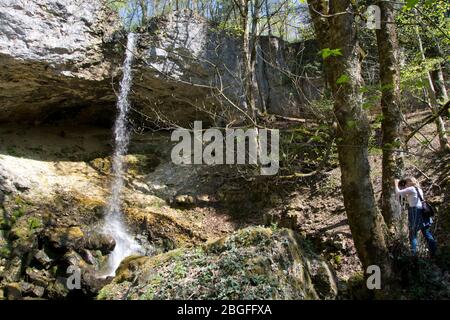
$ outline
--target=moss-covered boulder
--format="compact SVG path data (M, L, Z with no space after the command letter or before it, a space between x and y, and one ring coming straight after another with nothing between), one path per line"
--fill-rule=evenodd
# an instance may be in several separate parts
M130 257L122 262L112 283L104 287L98 295L98 299L307 299L334 298L337 290L334 276L325 262L303 245L303 241L293 231L286 229L278 230L260 227L250 227L239 231L227 237L193 248L182 248L152 257Z

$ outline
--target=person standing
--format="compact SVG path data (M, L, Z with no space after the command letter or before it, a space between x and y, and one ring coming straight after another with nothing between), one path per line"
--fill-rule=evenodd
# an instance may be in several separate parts
M422 203L424 200L423 192L417 180L413 177L406 177L400 180L396 179L395 182L395 188L396 194L405 197L408 202L408 210L409 238L412 252L414 256L417 254L417 234L420 229L427 242L430 254L432 256L436 255L437 244L431 232L430 228L433 221L431 217L427 218L423 216L423 208Z

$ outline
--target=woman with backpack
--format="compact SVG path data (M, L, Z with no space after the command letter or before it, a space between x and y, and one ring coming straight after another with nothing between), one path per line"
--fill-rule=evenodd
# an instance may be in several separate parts
M428 206L423 197L423 192L417 180L413 177L406 177L400 180L396 179L395 182L395 190L397 194L407 199L408 203L408 213L409 235L410 242L413 255L416 255L417 251L417 234L420 229L427 242L431 257L435 255L437 246L430 229L432 222L432 218L425 213L425 207ZM427 207L427 213L429 211Z

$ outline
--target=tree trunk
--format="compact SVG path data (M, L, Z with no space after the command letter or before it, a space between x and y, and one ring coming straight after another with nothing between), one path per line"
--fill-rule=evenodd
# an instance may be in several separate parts
M243 31L242 38L242 58L244 90L245 100L245 104L247 109L250 113L251 116L255 121L256 117L256 110L254 92L253 87L254 63L252 63L252 47L249 24L249 8L250 0L239 0L239 9L241 17L241 27Z
M400 84L400 72L399 49L394 14L393 1L379 1L378 4L381 10L381 29L376 31L379 61L380 67L380 80L382 95L381 100L381 104L383 116L382 125L382 143L383 147L382 170L382 196L381 201L382 213L385 221L388 226L392 226L394 218L400 214L401 208L394 189L394 179L400 177L403 167L403 160L395 151L400 145L400 135L401 113L400 105L401 101Z
M392 278L388 251L385 240L383 220L377 209L370 177L370 168L368 160L368 141L370 133L370 128L367 116L362 108L362 100L361 87L362 83L361 66L359 59L359 48L353 14L344 12L351 9L351 0L330 0L328 3L320 0L308 0L312 20L321 49L329 48L333 49L340 48L342 55L330 57L324 60L325 72L332 91L334 102L334 110L337 121L337 143L341 173L341 182L346 212L357 252L365 271L371 264L381 267L382 285L383 292L387 292Z
M259 113L256 104L256 95L262 97L257 79L256 72L257 52L259 45L259 26L260 16L262 5L262 0L253 0L252 24L250 40L250 74L252 87L251 88L255 114ZM265 112L265 101L261 97L261 107Z
M140 0L141 14L142 14L141 21L142 26L145 26L147 21L148 15L147 4L146 0Z
M439 105L431 73L427 71L426 74L428 83L426 87L427 99L429 105L434 114L439 111ZM442 151L450 151L450 148L446 132L445 124L442 117L438 116L435 121L438 135L439 139L440 149ZM422 40L418 26L416 26L416 35L418 39L419 48L421 55L422 61L425 62L426 58Z
M445 84L444 73L443 68L440 62L436 64L435 69L431 71L431 76L436 94L437 100L444 105L448 100L448 96L447 89ZM429 48L425 51L425 56L429 58L440 58L445 56L441 49L439 45L434 46Z

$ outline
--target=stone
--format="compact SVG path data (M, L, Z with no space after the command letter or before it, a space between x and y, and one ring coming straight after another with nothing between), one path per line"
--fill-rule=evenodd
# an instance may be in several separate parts
M62 259L67 265L68 266L75 266L81 268L83 268L87 266L86 262L84 260L81 256L81 255L76 252L72 250L66 253L65 253Z
M112 281L112 277L107 277L105 278L99 277L97 273L93 270L85 270L82 275L82 280L81 284L83 293L87 296L90 297L94 298L103 287Z
M4 286L4 290L5 294L7 300L21 300L22 298L22 294L19 283L9 283Z
M35 268L28 267L25 271L31 282L36 285L46 287L48 286L50 282L54 281L53 277L52 277L48 271L43 270L39 270Z
M82 256L83 260L92 265L97 265L97 262L94 256L91 252L90 250L84 249L81 253L81 258Z
M19 257L15 257L10 260L9 260L5 269L3 273L3 276L7 282L15 282L19 281L22 273L22 269L23 265L22 261Z
M318 259L312 259L308 261L309 265L309 269L311 274L311 278L317 293L321 299L335 299L338 293L338 287L336 277L332 272L330 267L325 261Z
M210 119L201 109L192 106L205 107L207 112L221 104L229 105L213 88L220 87L219 82L223 83L224 93L229 99L238 105L242 103L243 90L241 78L241 44L240 39L217 29L205 19L190 10L183 10L152 19L141 35L140 44L143 63L137 67L136 87L132 98L136 105L146 99L148 107L142 107L143 113L152 114L162 112L167 119L183 126L190 124L195 120L201 120L207 123ZM299 46L292 46L277 37L260 36L261 51L257 54L256 75L261 95L256 97L258 106L266 105L269 112L287 115L295 115L298 111L298 105L304 102L288 82L282 70L291 68L289 61L295 61L295 53L304 49ZM315 90L304 82L298 83L307 95Z
M66 298L69 292L69 291L66 285L66 281L67 279L63 277L58 277L55 281L50 284L46 289L48 298L51 299L62 299Z
M106 254L112 251L114 248L116 244L114 239L111 235L107 235L102 233L94 232L92 232L87 234L84 240L84 242L83 247L90 250L100 250L102 254Z
M174 200L175 204L182 206L186 206L195 204L195 202L196 202L194 197L190 195L177 195Z
M50 267L54 260L46 253L44 249L40 249L42 250L38 250L35 254L34 257L41 265L47 269Z
M43 297L45 292L45 288L41 286L34 286L32 290L32 292L31 292L34 297L39 297L39 298Z
M73 226L71 227L60 227L49 229L46 233L46 237L49 244L52 248L61 251L67 251L73 249L77 249L82 247L84 240L84 234L80 227Z
M23 281L22 280L19 284L21 292L25 295L31 292L32 291L34 286L31 284L27 282Z

